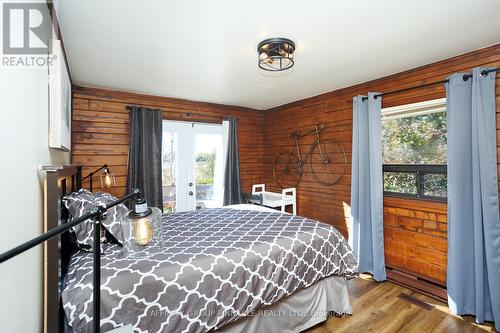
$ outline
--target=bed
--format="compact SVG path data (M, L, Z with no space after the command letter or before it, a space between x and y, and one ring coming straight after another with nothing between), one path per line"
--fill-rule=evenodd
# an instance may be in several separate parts
M352 313L345 280L357 276L357 263L346 241L335 228L319 222L281 212L262 210L257 206L238 206L169 214L163 217L165 244L160 252L141 259L126 258L120 245L111 245L101 259L101 331L105 332L115 328L129 325L136 332L298 332L325 320L329 313L348 314ZM92 254L84 251L73 251L61 289L61 305L69 332L90 332L92 325Z

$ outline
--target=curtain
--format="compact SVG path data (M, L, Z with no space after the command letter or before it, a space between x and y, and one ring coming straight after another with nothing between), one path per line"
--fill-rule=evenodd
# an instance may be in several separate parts
M152 207L157 207L163 210L162 177L162 111L134 106L130 111L129 147L128 162L127 189L129 193L135 188L140 189L148 203Z
M231 117L228 121L229 122L227 152L227 156L225 169L224 190L224 197L223 204L226 205L239 204L245 201L241 189L240 171L238 142L237 123L237 118Z
M369 93L367 100L363 101L363 96L356 96L353 100L353 125L352 158L351 203L351 217L352 229L349 242L359 262L359 272L370 272L376 281L386 280L384 253L383 220L383 189L381 135L381 97L375 98L375 93Z
M472 78L465 80L463 74L452 75L446 85L447 109L448 173L448 251L447 282L449 307L456 314L475 314L477 322L495 321L496 329L500 331L500 229L497 172L496 142L495 85L495 72L482 76L480 68L474 68Z

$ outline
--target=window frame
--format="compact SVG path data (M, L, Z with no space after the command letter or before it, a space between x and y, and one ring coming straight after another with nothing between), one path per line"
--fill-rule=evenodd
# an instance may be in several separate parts
M434 201L447 202L447 197L430 196L424 194L423 181L423 176L431 174L443 174L447 175L447 165L433 165L411 164L383 164L382 169L382 181L384 186L384 176L386 172L390 172L407 173L415 174L416 178L416 184L417 194L404 193L400 192L383 191L384 195L399 197L418 199L430 200Z

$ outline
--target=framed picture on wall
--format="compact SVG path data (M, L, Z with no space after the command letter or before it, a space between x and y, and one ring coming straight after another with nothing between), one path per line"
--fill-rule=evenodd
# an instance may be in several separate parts
M61 44L60 40L52 40L52 63L49 67L49 147L51 148L69 151L71 148L71 109L72 105L71 100L71 84L64 56L61 48Z

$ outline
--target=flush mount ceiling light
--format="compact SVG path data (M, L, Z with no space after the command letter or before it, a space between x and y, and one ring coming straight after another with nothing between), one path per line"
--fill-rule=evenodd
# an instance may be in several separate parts
M294 64L294 59L295 43L289 39L283 38L269 38L259 43L257 49L259 58L258 59L258 66L262 69L268 71L283 71L291 68Z

